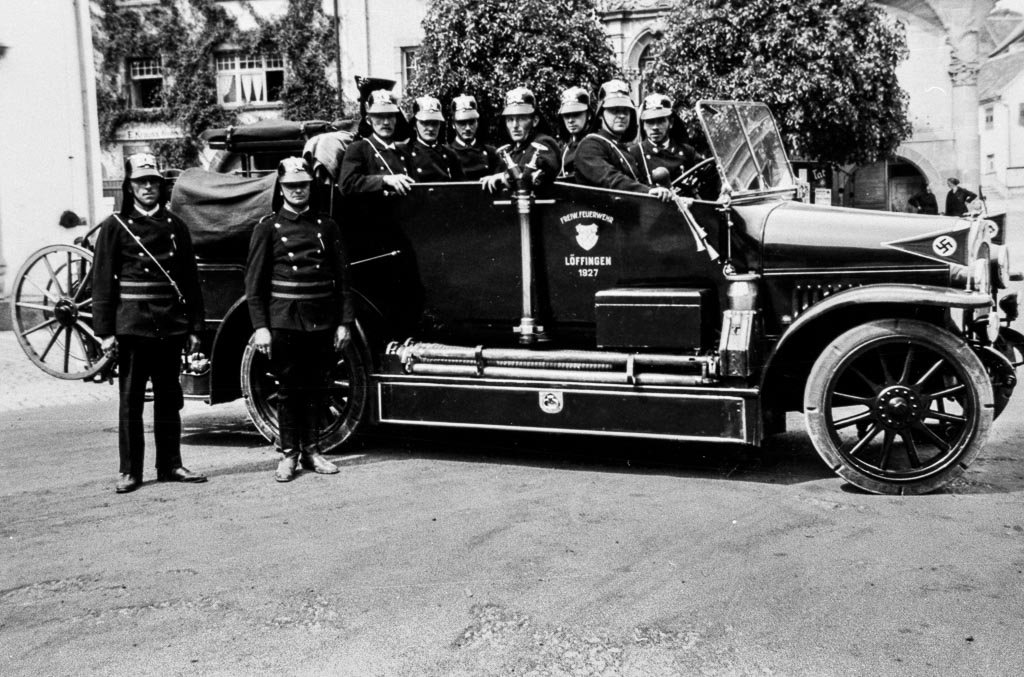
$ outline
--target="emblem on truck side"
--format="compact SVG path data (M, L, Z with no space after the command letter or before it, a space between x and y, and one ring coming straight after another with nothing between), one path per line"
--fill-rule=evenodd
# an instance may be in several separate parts
M598 225L594 223L576 225L576 241L583 250L589 251L598 243Z

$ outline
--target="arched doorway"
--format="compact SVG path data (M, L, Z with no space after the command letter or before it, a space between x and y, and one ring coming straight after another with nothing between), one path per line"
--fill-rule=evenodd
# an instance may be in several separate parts
M917 165L902 157L898 157L892 159L858 167L853 174L847 192L850 206L855 208L906 212L915 212L908 202L912 196L924 190L927 180L924 173Z

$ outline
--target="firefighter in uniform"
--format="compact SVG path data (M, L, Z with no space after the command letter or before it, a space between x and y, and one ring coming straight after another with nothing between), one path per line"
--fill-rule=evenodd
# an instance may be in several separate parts
M646 96L640 107L641 141L630 145L629 150L639 170L642 180L649 185L661 185L668 186L702 158L692 146L673 136L677 136L681 125L674 114L671 99L663 94L656 93Z
M642 181L635 161L629 152L625 140L635 138L637 129L636 110L631 98L628 85L620 80L611 80L600 87L597 114L600 124L598 131L587 135L579 144L575 160L577 180L580 184L652 195L665 202L671 201L674 195L670 188L663 186L650 186Z
M558 113L560 121L560 138L563 144L561 151L561 172L558 178L573 178L575 171L575 159L576 151L581 140L587 133L591 122L590 109L590 95L582 87L574 86L563 91L561 95L560 107Z
M93 328L105 353L116 352L119 381L119 437L120 475L116 485L116 493L132 492L142 484L144 457L143 411L147 382L152 380L153 418L157 481L201 483L207 478L183 467L180 451L182 392L179 377L184 349L193 354L201 348L198 334L204 327L204 307L190 235L183 221L166 209L166 186L153 155L140 152L126 158L122 210L106 219L99 228L92 274L93 292Z
M459 95L452 100L452 116L455 138L448 146L458 159L466 180L476 181L484 176L496 173L499 169L499 161L494 147L480 142L477 137L479 126L479 113L476 99L469 95Z
M284 202L279 210L258 222L252 234L245 279L245 284L256 349L267 356L279 384L279 434L281 458L274 479L284 483L293 479L299 465L321 474L337 474L338 468L321 454L316 446L320 435L319 427L326 394L326 380L336 362L335 353L350 340L350 325L353 319L347 256L338 225L331 218L312 209L310 198L312 171L303 158L285 158L278 166L278 185Z
M559 148L557 143L552 137L537 132L540 119L536 111L536 97L530 90L523 86L507 91L502 115L511 143L504 145L497 149L499 157L507 153L513 163L529 177L533 186L537 187L549 184L558 176L561 168ZM504 171L480 178L482 185L489 191L494 192L500 184L509 188L510 182Z
M465 180L461 165L455 153L439 141L444 120L439 100L429 96L423 96L415 99L413 108L415 133L414 138L406 144L411 158L410 173L417 182L443 182Z
M397 143L394 137L401 113L391 92L387 90L377 90L370 93L365 113L372 130L370 135L351 144L346 148L339 177L339 186L343 195L362 194L407 194L414 180L409 174L411 159L406 145Z

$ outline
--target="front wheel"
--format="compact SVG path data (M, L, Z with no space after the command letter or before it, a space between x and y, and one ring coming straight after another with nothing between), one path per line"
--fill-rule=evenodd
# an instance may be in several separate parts
M319 446L320 451L329 452L352 438L365 423L369 410L369 384L370 358L362 332L354 326L349 343L339 354L328 380L328 394L321 412ZM267 357L255 349L252 336L244 349L241 365L241 384L247 410L255 427L270 442L279 446L279 430L277 404L278 384Z
M994 399L985 366L966 343L940 327L914 320L880 320L858 326L841 335L826 348L814 364L805 390L804 406L809 434L817 451L837 474L866 491L885 494L921 494L936 490L961 475L978 454L986 440L993 419Z

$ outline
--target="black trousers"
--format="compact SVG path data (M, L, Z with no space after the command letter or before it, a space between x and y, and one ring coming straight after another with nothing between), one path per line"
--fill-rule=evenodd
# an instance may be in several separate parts
M279 329L271 329L271 366L279 382L278 411L280 446L282 452L317 451L317 445L324 422L328 379L336 361L333 345L334 331L328 330L311 332Z
M147 381L152 380L153 392L154 435L157 471L170 470L182 466L180 451L181 424L180 411L184 404L179 378L181 359L186 338L184 335L161 338L122 335L118 338L119 402L119 437L120 471L139 478L143 477L144 443L143 412Z

